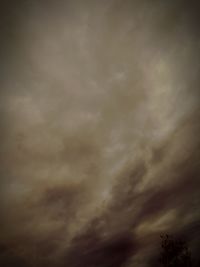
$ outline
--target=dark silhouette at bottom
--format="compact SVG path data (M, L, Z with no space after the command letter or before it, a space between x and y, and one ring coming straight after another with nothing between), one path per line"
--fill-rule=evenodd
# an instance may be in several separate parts
M181 240L177 240L172 237L173 236L165 235L161 235L161 246L162 250L161 251L160 260L161 266L166 267L192 267L192 263L191 254L189 249L185 241Z

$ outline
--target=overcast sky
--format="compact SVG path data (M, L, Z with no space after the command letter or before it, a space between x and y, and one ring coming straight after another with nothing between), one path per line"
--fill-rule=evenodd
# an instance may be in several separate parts
M169 233L186 237L195 257L199 246L200 226L200 162L200 140L199 136L200 116L200 60L200 50L198 1L176 0L172 1L126 0L63 0L57 1L21 0L19 1L1 1L0 86L1 165L0 196L1 225L0 232L0 262L2 266L29 267L65 267L144 267L153 264L159 253L160 234Z

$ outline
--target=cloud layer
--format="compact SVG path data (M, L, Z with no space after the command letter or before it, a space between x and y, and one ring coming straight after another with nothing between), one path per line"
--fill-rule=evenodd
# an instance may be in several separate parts
M0 262L5 266L66 266L77 267L81 266L94 267L148 266L158 253L159 235L167 232L183 235L187 238L195 256L198 247L200 231L199 216L199 170L200 147L199 140L199 48L197 4L177 0L170 4L165 1L99 1L51 1L33 1L29 0L13 5L5 4L2 8L2 39L0 51L2 55L1 96L0 104L1 118L1 226Z

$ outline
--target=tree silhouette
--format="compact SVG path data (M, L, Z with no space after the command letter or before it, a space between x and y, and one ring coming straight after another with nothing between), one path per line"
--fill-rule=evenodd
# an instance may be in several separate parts
M192 267L191 254L185 241L181 240L176 240L172 237L168 235L161 235L161 245L162 249L161 253L160 262L163 267Z

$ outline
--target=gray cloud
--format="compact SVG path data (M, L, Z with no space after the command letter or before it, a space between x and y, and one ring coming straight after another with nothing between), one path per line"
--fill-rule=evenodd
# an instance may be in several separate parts
M2 60L0 113L1 119L1 169L1 261L9 266L9 259L30 266L103 266L145 266L158 252L160 233L169 232L187 237L195 254L198 248L199 220L199 77L199 48L197 2L177 1L170 3L159 1L151 2L145 1L77 1L30 1L21 1L17 4L2 4L2 21L1 48Z

